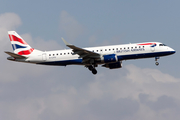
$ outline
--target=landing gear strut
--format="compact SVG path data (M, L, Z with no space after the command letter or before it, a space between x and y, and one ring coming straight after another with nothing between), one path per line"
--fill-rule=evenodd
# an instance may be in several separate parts
M97 74L97 70L94 68L98 66L96 65L92 66L94 65L89 65L91 66L87 66L90 71L92 71L92 72L94 75Z
M155 57L155 62L156 60L155 65L158 66L159 64L160 63L156 61L160 58L159 57Z

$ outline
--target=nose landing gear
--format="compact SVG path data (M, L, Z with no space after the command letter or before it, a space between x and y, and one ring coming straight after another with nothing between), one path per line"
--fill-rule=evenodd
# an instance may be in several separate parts
M155 62L156 60L155 65L158 66L159 64L160 63L156 61L161 58L157 57L155 57Z

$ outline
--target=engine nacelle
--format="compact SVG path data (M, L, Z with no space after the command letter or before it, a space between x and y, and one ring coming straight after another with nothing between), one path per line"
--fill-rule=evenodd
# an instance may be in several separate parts
M112 63L101 65L104 67L111 69L122 68L122 62L120 61L121 62Z
M116 54L111 54L107 55L103 55L103 57L101 59L102 62L107 63L111 63L118 62L118 59Z

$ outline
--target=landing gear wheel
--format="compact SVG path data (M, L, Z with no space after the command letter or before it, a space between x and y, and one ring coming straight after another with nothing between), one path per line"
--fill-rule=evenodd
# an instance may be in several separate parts
M93 66L89 66L88 68L91 72L93 70Z
M91 64L93 65L84 66L87 67L94 75L97 74L97 70L94 68L98 66L97 64Z
M158 62L155 63L157 67L159 64L159 62Z
M92 72L94 75L97 74L97 70L96 69L92 69Z

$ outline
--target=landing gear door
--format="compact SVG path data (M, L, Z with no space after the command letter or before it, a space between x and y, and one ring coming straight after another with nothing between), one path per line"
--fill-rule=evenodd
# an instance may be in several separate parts
M46 53L43 53L42 56L42 60L44 61L48 60L47 59Z

